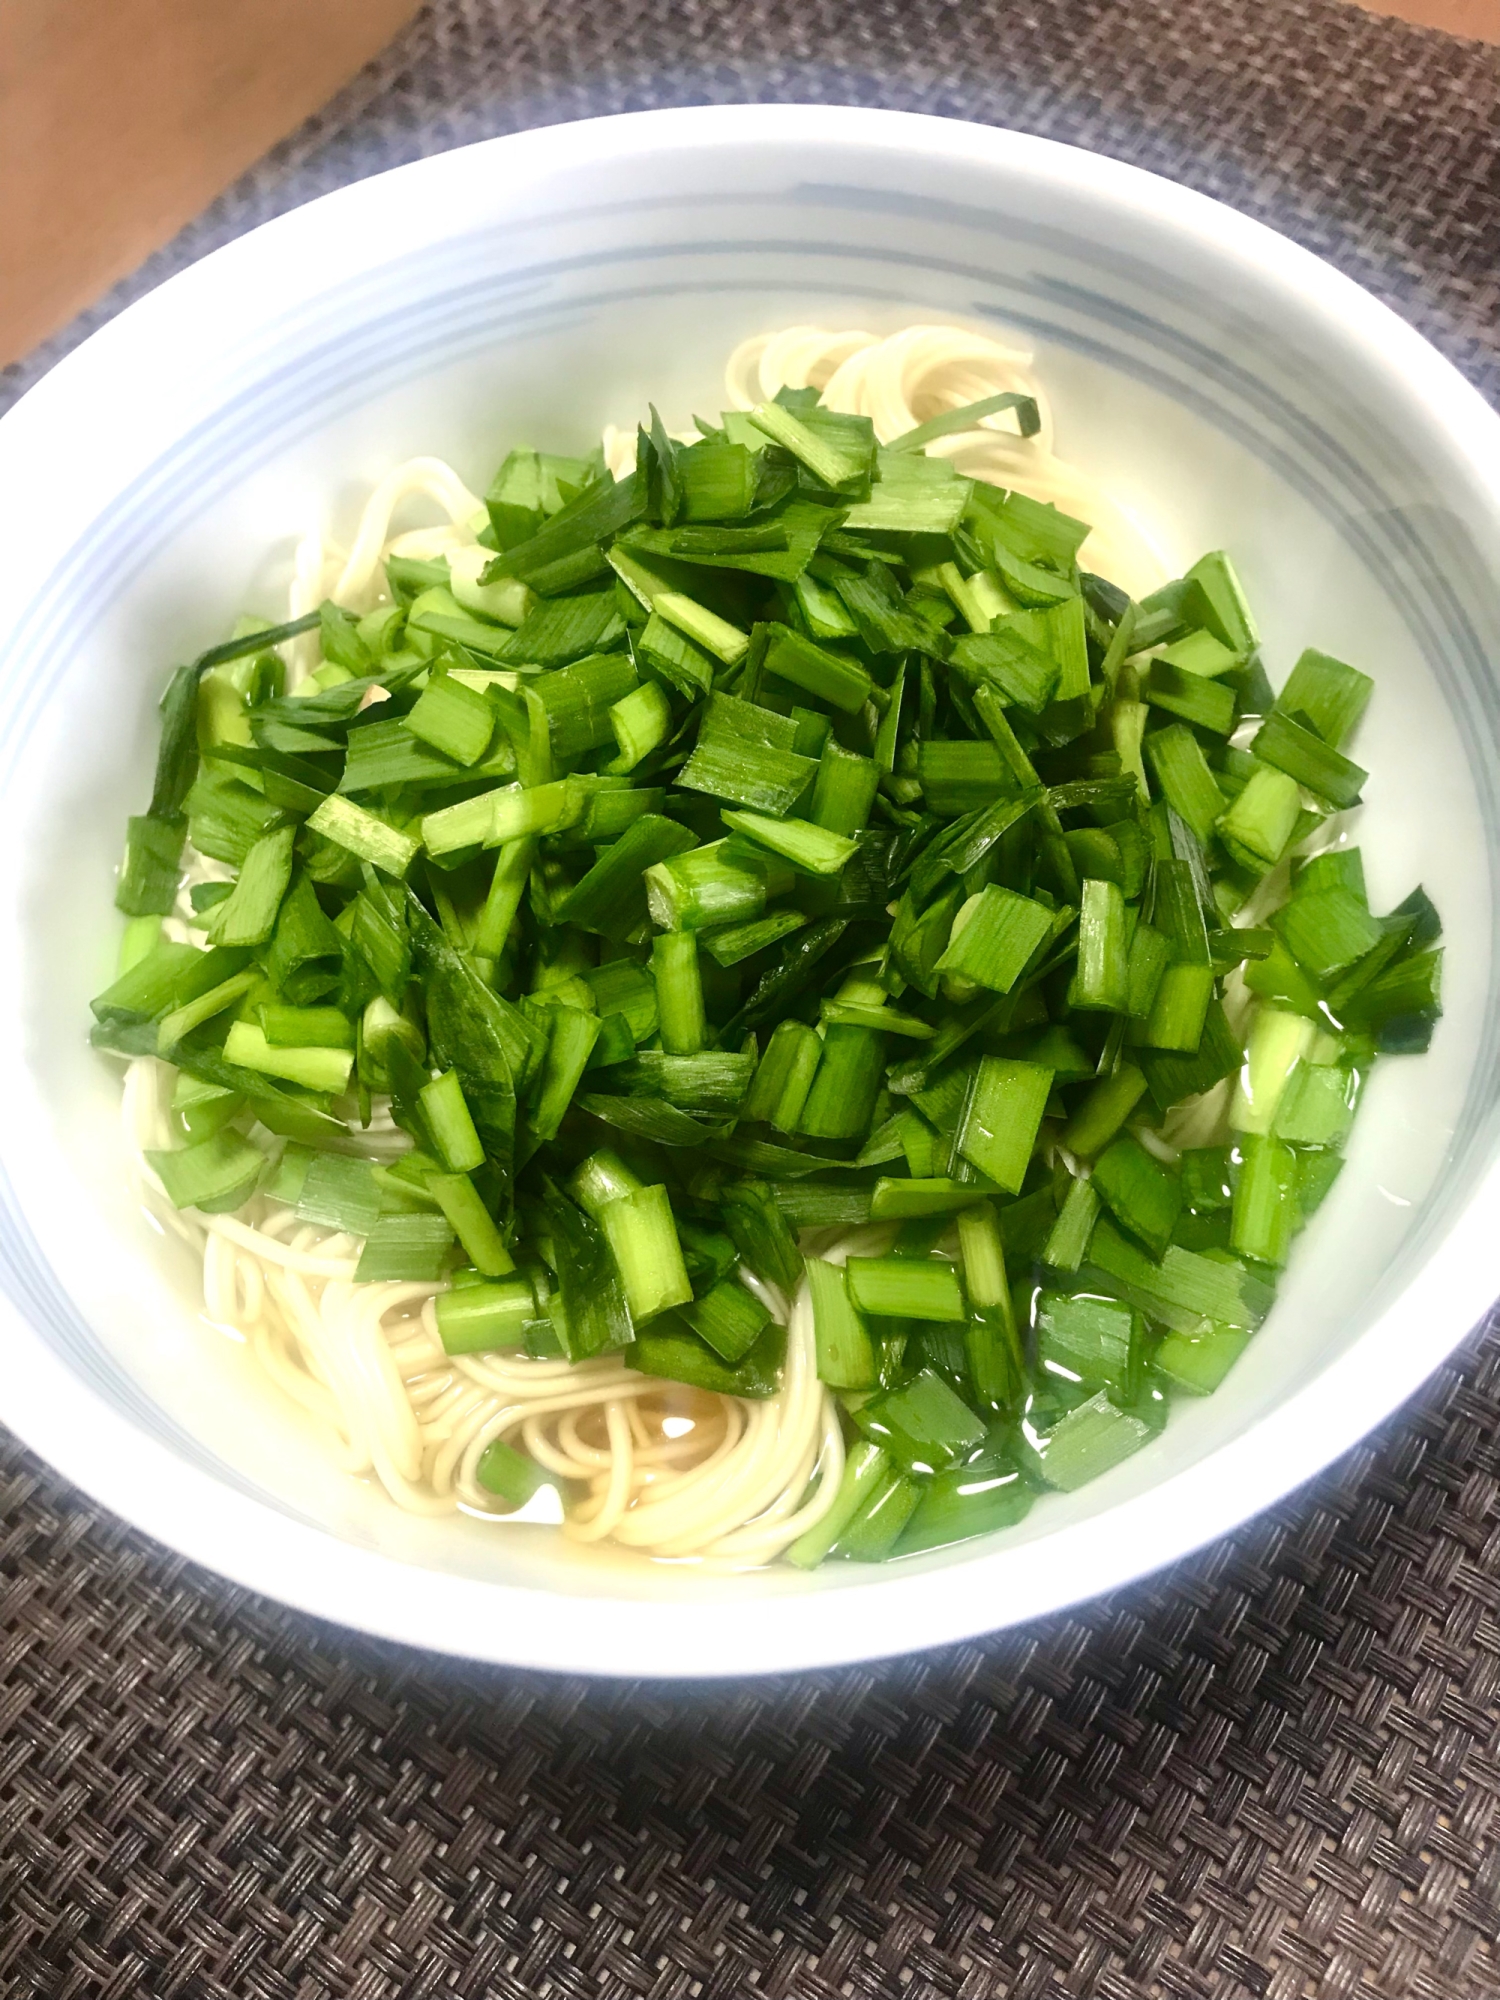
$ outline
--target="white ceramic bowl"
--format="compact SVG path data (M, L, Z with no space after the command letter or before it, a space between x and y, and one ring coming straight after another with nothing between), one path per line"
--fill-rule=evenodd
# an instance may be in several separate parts
M1500 1286L1497 1195L1495 663L1500 654L1500 424L1453 370L1396 317L1322 263L1231 210L1116 162L1004 131L856 109L750 107L662 112L537 131L451 153L356 185L265 226L172 280L86 342L0 423L0 936L8 972L0 985L0 1417L93 1496L181 1552L273 1596L374 1633L496 1661L614 1674L729 1674L855 1660L984 1632L1126 1581L1239 1522L1321 1467L1396 1406L1462 1336ZM1260 612L1273 681L1312 643L1372 670L1379 688L1358 747L1373 772L1360 836L1377 908L1425 881L1448 923L1448 1010L1429 1056L1379 1066L1341 1182L1301 1244L1276 1311L1218 1396L1181 1409L1162 1438L1083 1492L1042 1502L1018 1531L899 1565L714 1579L567 1550L547 1532L415 1521L315 1462L229 1343L197 1319L196 1273L144 1220L125 1191L112 1067L86 1047L87 998L109 978L118 931L110 896L124 818L148 793L157 698L170 665L218 638L240 610L280 605L292 535L312 518L345 525L368 484L399 458L436 451L480 487L512 442L576 449L655 399L671 426L717 408L724 355L749 330L810 320L875 327L953 317L1024 331L1057 408L1062 449L1152 521L1172 559L1230 548Z

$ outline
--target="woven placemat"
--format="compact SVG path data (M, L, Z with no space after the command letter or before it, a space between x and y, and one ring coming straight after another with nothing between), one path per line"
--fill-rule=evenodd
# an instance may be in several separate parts
M378 2000L442 1994L522 2000L830 2000L838 1994L917 2000L1241 1999L1497 2000L1500 1963L1500 1320L1475 1336L1405 1413L1292 1501L1144 1586L993 1641L861 1670L701 1688L638 1687L463 1668L347 1636L231 1589L101 1515L12 1444L0 1457L0 1994L209 2000ZM1 404L124 300L248 225L355 176L488 133L604 111L757 97L880 103L1012 124L1114 153L1201 188L1283 228L1398 306L1500 402L1500 53L1371 18L1336 0L851 0L515 0L439 0L386 56L90 316L0 380Z

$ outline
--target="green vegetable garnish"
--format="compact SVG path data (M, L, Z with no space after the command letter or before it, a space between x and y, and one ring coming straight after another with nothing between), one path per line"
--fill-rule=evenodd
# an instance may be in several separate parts
M1308 650L1273 698L1252 616L1228 555L1216 551L1138 604L1079 564L1088 525L1024 495L975 484L924 447L1007 410L1024 439L1041 423L1028 396L995 395L878 446L871 424L794 390L678 444L655 415L623 480L594 460L512 451L486 493L482 546L445 559L390 558L385 601L362 617L331 604L286 626L246 628L170 678L150 810L129 820L117 902L130 920L115 979L93 1003L98 1046L176 1065L168 1147L145 1154L171 1202L211 1217L244 1208L355 1238L356 1281L440 1287L425 1333L453 1369L620 1358L675 1393L764 1403L789 1379L788 1333L757 1287L805 1299L811 1361L841 1421L847 1457L819 1521L793 1530L792 1564L911 1556L1019 1521L1039 1491L1079 1487L1150 1441L1174 1397L1215 1391L1264 1318L1299 1231L1332 1185L1376 1053L1424 1050L1442 1010L1438 913L1419 889L1388 915L1372 911L1357 850L1334 844L1332 814L1359 801L1365 773L1347 752L1373 686L1354 666ZM476 1445L475 1482L510 1508L549 1478L511 1434ZM412 1149L358 1158L360 1134L385 1101ZM316 630L323 665L288 690L280 643ZM179 894L184 853L225 864ZM843 1248L798 1232L884 1226Z

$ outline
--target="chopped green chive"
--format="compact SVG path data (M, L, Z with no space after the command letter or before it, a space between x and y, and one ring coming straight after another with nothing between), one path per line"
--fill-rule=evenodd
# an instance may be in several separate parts
M1359 802L1365 774L1348 753L1373 687L1356 667L1308 650L1280 688L1229 555L1216 550L1140 602L1079 564L1089 523L962 473L926 445L1007 413L1023 437L1041 421L1030 398L1009 392L942 414L889 444L807 387L674 440L652 409L625 480L587 459L513 450L488 489L478 545L385 562L386 600L362 616L330 603L286 626L241 629L170 678L150 810L129 820L116 900L128 921L114 979L92 1003L98 1048L173 1064L169 1147L147 1156L172 1202L214 1214L260 1201L362 1244L356 1280L431 1284L443 1352L583 1362L601 1356L702 1394L769 1399L787 1382L785 1316L811 1311L817 1377L838 1400L848 1455L823 1519L787 1552L794 1565L901 1558L1018 1522L1042 1485L1070 1492L1146 1444L1174 1398L1217 1389L1266 1313L1297 1233L1331 1190L1373 1060L1426 1048L1442 1015L1440 920L1419 888L1388 914L1372 912L1359 851L1342 838L1300 857L1329 814ZM545 1477L516 1429L485 1443L476 1476L499 1510L524 1506ZM315 628L322 661L289 695L278 645ZM1173 1152L1182 1117L1202 1143Z

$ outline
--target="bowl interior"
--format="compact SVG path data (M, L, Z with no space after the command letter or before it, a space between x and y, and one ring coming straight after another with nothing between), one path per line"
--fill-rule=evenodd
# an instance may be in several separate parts
M855 1656L911 1643L901 1591L947 1607L944 1633L982 1629L1146 1567L1197 1537L1164 1524L1223 1467L1220 1526L1279 1488L1244 1480L1247 1451L1296 1478L1316 1463L1317 1385L1359 1381L1361 1344L1399 1313L1412 1360L1405 1378L1363 1386L1373 1421L1460 1336L1476 1298L1432 1285L1431 1264L1495 1157L1493 660L1500 656L1500 599L1483 560L1500 546L1494 493L1384 331L1340 317L1337 281L1235 219L1140 175L1033 141L884 115L760 111L625 119L477 147L336 195L207 261L90 343L0 428L4 502L0 545L22 548L0 670L1 917L14 971L0 995L2 1283L18 1312L6 1337L46 1378L12 1419L128 1512L130 1490L91 1457L150 1451L155 1530L270 1590L316 1602L315 1570L347 1544L395 1565L397 1608L338 1606L360 1622L404 1631L400 1579L414 1568L451 1581L443 1628L404 1635L502 1658L543 1657L497 1623L472 1578L541 1596L603 1599L600 1630L645 1634L629 1608L657 1607L656 1638L555 1646L549 1663L672 1671ZM436 453L480 491L510 444L577 450L655 402L672 429L720 409L723 360L746 332L799 322L893 328L950 318L1021 335L1055 404L1060 449L1137 513L1173 574L1209 547L1231 550L1257 611L1273 684L1313 644L1367 669L1378 689L1355 749L1373 775L1352 823L1378 911L1424 882L1446 920L1448 1009L1429 1057L1379 1065L1340 1182L1299 1246L1275 1312L1218 1396L1179 1410L1164 1436L1095 1485L1042 1503L1019 1530L874 1575L849 1568L719 1579L568 1548L548 1532L406 1518L375 1491L327 1470L237 1344L202 1320L196 1268L133 1204L122 1171L116 1067L86 1048L87 999L109 978L119 928L110 901L124 815L144 805L164 675L247 609L282 616L294 536L311 521L345 533L372 481L402 457ZM273 1517L295 1532L299 1577L267 1574L254 1545ZM235 1546L204 1547L180 1511L212 1489ZM706 1595L718 1606L710 1637L693 1614Z

